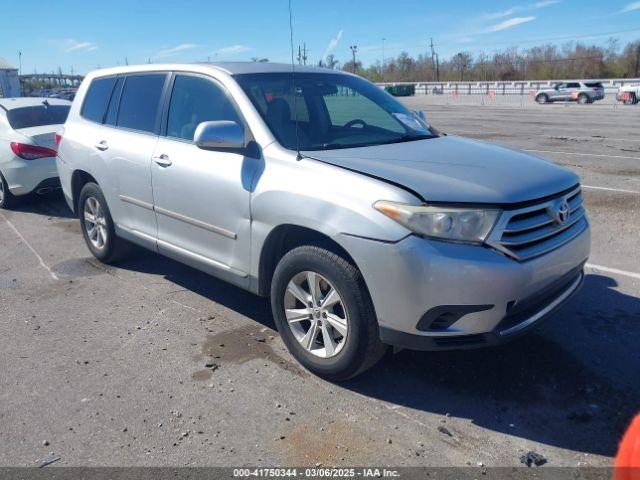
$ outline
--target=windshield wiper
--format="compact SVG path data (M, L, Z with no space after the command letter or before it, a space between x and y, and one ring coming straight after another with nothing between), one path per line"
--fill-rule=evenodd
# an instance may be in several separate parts
M381 144L387 144L400 143L420 140L436 138L438 135L426 134L419 135L404 135L400 137L387 141L378 143Z

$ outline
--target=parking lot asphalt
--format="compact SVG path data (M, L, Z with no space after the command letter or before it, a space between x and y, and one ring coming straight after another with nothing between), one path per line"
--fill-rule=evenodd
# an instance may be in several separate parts
M425 110L429 121L444 132L495 141L544 155L581 175L593 230L592 254L583 290L536 331L514 343L498 348L458 352L403 352L387 355L377 367L355 380L340 384L327 383L302 370L287 352L275 330L267 301L165 258L140 250L118 266L104 266L91 257L83 242L79 225L58 195L30 199L14 212L0 212L0 466L33 466L53 451L60 466L197 466L282 465L517 466L521 455L532 450L547 457L549 466L609 466L625 426L640 406L640 349L640 146L640 107L609 109L593 105L554 105L526 108L433 106L414 96L406 104Z

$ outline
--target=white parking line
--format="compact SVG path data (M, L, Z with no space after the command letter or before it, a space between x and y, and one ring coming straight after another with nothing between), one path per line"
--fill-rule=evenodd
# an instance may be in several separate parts
M54 280L59 280L58 276L48 267L42 258L38 253L25 238L9 220L1 212L0 215L5 221L13 231L21 240L31 251L35 255L39 262L42 267L46 269Z
M615 155L601 154L581 153L561 151L553 151L530 149L525 149L524 151L537 153L560 154L582 156L603 157L610 158L631 159L636 160L640 160L640 157L634 156L625 156Z
M640 191L629 190L625 189L618 189L614 188L602 187L586 185L582 185L583 188L590 189L608 191L627 193L634 194L640 194Z
M638 273L617 269L588 263L584 266L591 270L598 272L602 272L615 274L625 276L636 279L640 279L640 273Z

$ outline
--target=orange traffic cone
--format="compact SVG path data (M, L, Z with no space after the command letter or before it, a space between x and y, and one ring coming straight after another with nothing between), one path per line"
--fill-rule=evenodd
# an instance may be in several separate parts
M640 480L640 414L635 417L620 443L619 449L615 461L615 480Z

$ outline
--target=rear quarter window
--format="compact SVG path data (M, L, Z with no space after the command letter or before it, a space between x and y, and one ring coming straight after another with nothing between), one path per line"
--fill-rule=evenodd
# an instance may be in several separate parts
M102 123L115 81L116 81L115 77L110 77L106 78L99 78L92 81L85 96L81 112L81 116L86 119L99 123Z
M585 83L586 86L590 88L604 88L602 83L598 82L588 82L590 83Z
M67 105L47 105L43 104L39 105L12 109L7 112L7 119L11 128L15 130L25 128L50 125L62 124L66 121L70 107Z

